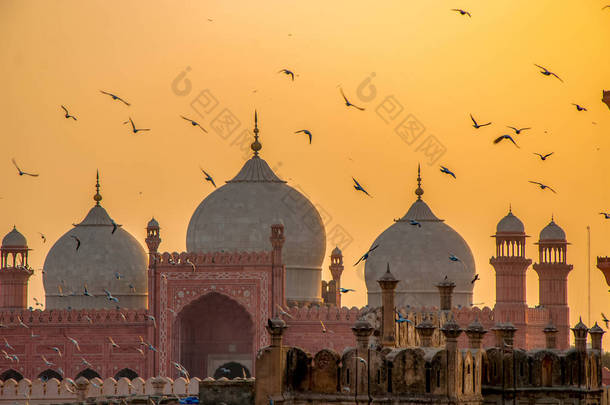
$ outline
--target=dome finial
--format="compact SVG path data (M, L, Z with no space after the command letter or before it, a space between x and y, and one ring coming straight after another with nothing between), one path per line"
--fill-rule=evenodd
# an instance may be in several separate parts
M102 197L99 191L100 191L99 176L99 170L97 170L96 173L96 193L93 198L96 202L96 206L99 206L102 199Z
M512 205L513 204L509 203L509 213L513 214L512 213Z
M254 157L258 156L258 152L262 147L261 143L258 140L258 134L259 132L257 124L258 120L257 119L257 112L255 109L254 124L255 124L254 131L253 130L254 134L255 141L251 144L251 148L254 152Z
M421 187L421 180L420 169L420 165L418 162L418 175L417 180L418 186L415 192L415 193L418 197L416 198L419 200L421 200L421 196L422 196L424 192L422 188Z

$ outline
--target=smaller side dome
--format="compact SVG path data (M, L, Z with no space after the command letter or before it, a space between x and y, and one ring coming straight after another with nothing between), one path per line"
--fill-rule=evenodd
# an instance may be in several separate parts
M154 217L148 222L147 227L150 228L159 228L159 224L157 220Z
M566 236L565 231L552 220L545 228L542 229L539 237L540 241L549 240L566 240Z
M524 225L520 219L514 215L513 215L512 211L508 211L510 212L498 222L496 230L497 233L525 233Z
M12 230L2 239L2 247L6 248L7 247L17 247L22 248L27 247L27 241L25 237L17 230L15 225Z
M335 247L331 253L333 256L337 256L342 255L342 251L337 247Z

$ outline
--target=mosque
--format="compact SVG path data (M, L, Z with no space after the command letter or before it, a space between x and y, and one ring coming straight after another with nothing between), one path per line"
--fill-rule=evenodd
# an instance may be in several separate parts
M552 220L540 233L538 262L532 266L539 276L540 304L532 309L526 302L526 271L533 262L525 254L525 225L510 211L497 225L495 234L496 250L490 260L496 275L496 306L482 309L473 306L473 282L476 272L474 259L467 242L426 204L419 169L415 200L403 216L395 221L370 244L377 247L366 261L365 273L369 304L362 308L342 308L340 291L344 257L338 246L330 254L331 280L322 280L322 267L327 245L324 223L313 203L275 174L260 154L259 130L255 123L252 156L234 177L206 197L197 207L186 230L186 252L161 252L162 226L153 218L146 226L146 249L103 208L98 176L92 209L53 244L44 261L43 278L46 299L44 309L27 307L28 280L32 274L27 240L15 227L4 237L0 251L0 321L3 355L0 359L0 380L30 378L124 377L179 376L176 364L180 364L194 377L248 377L256 374L256 354L271 343L266 329L269 319L283 318L288 327L283 334L284 343L315 353L326 347L340 352L357 344L352 329L355 322L365 320L372 325L372 343L381 345L384 338L382 306L385 288L395 288L397 314L391 335L401 347L419 345L417 325L434 323L438 329L427 343L438 347L446 343L439 327L449 316L462 327L477 321L488 330L503 322L511 322L517 329L514 346L529 349L545 346L543 330L556 328L558 349L569 348L569 308L567 304L567 276L573 267L567 261L567 234ZM390 270L396 282L382 282ZM463 335L458 342L461 348L468 345ZM484 342L493 344L493 336L486 336ZM451 254L460 260L448 260Z

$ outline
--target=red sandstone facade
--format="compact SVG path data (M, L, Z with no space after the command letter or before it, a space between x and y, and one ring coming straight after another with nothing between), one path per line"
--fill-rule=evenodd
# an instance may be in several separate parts
M567 242L563 240L540 241L539 246L539 262L533 266L540 279L540 307L528 308L525 299L525 274L532 261L525 256L525 234L496 233L496 255L489 260L496 270L497 302L495 308L454 308L451 304L451 288L439 283L440 308L397 308L409 322L396 323L394 314L383 314L381 308L340 308L340 281L344 260L338 248L332 252L330 268L333 280L322 284L326 305L287 308L284 295L285 269L281 259L284 236L283 225L271 226L270 251L241 253L159 253L160 227L152 220L147 229L146 243L149 251L148 280L148 310L51 310L27 309L28 246L3 246L0 252L0 344L4 352L0 358L0 379L48 377L151 377L157 375L180 377L173 363L180 363L189 370L191 376L238 377L254 375L257 351L271 343L266 328L268 319L282 317L289 326L283 337L285 344L300 347L312 354L326 348L340 352L356 344L352 328L357 319L366 318L374 327L372 342L380 346L393 339L401 347L420 344L416 326L425 322L437 326L427 345L442 346L445 342L439 328L450 316L464 328L477 319L489 331L500 322L511 322L517 327L515 346L526 348L545 347L543 330L551 320L558 330L557 347L565 350L569 345L569 309L567 305L567 275L572 268L566 261ZM495 337L490 333L483 339L483 346L493 346ZM381 279L382 289L391 289L395 282ZM468 344L465 336L459 336L458 345L464 348ZM76 339L78 347L69 339Z

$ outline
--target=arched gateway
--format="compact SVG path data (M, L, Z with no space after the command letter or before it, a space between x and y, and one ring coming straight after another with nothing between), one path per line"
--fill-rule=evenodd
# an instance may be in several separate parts
M254 354L254 326L249 313L242 305L225 295L214 292L206 294L190 303L178 314L173 328L174 334L173 339L175 351L173 357L189 371L190 376L203 378L215 375L220 367L228 363L238 363L248 370L252 370ZM228 374L228 378L234 377Z

